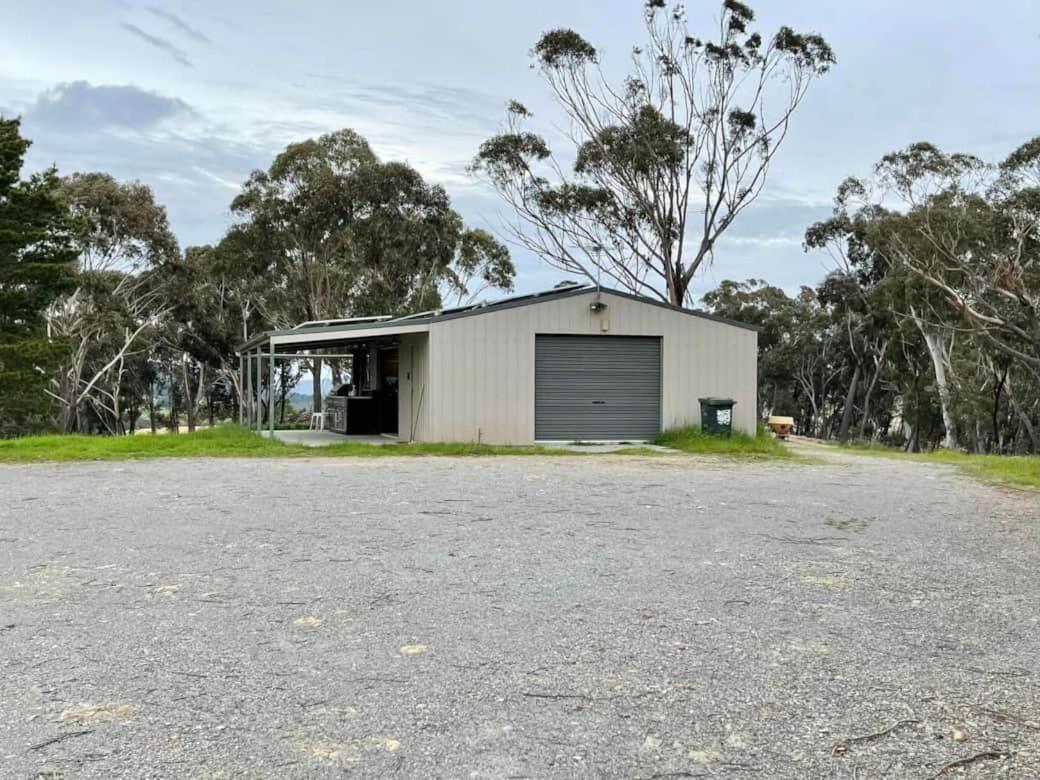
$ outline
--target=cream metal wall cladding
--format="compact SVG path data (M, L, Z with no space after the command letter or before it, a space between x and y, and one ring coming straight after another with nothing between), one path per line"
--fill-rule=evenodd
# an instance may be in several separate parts
M729 397L735 399L734 429L753 433L756 427L757 331L607 291L582 293L431 323L426 353L427 383L420 415L421 439L436 441L476 441L505 444L526 444L535 441L535 347L537 334L568 335L654 336L661 338L661 419L663 428L700 422L699 396ZM598 299L607 306L598 312L589 305Z
M429 440L428 431L428 348L429 340L426 333L401 335L399 347L399 397L398 438L404 441L420 441Z
M530 444L539 436L550 438L650 438L658 429L700 423L699 397L728 397L736 400L733 428L753 434L756 426L757 331L753 328L611 290L572 286L496 302L390 318L312 323L292 329L258 333L239 347L241 379L250 399L242 408L243 423L263 428L257 409L263 400L261 377L269 375L268 387L273 385L276 360L308 358L306 353L394 347L398 349L398 435L402 440ZM612 401L619 415L608 425L585 410L585 423L567 427L566 412L540 407L549 424L536 427L537 342L569 337L585 337L570 354L543 354L543 369L555 360L556 372L543 387L578 405ZM623 338L649 340L656 349L622 349ZM267 426L273 430L273 395L267 394Z

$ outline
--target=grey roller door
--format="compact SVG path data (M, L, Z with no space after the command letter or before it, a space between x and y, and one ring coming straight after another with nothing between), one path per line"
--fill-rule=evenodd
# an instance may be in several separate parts
M537 335L535 369L535 438L539 440L650 439L660 431L661 409L661 339L656 337Z

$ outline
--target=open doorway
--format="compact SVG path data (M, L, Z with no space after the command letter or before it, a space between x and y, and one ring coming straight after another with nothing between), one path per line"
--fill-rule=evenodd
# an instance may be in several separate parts
M378 351L378 376L380 381L379 398L379 433L397 436L399 431L399 414L398 407L399 385L399 350L396 346L391 348L383 348Z

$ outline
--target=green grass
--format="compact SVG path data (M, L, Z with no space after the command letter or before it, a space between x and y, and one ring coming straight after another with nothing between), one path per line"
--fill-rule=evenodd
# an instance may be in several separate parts
M484 456L509 455L577 456L600 454L540 446L504 446L468 443L389 443L380 445L351 441L315 448L268 439L236 425L223 425L189 434L142 435L117 437L73 435L52 435L0 440L0 463L18 463L99 460L126 460L187 457L323 457ZM695 428L670 431L662 434L655 442L688 453L750 458L787 458L796 457L768 435L753 437L735 434L730 438L707 436ZM631 456L657 456L662 454L644 446L633 445L608 454Z
M347 441L326 447L310 448L261 437L249 430L233 425L226 425L189 434L142 435L117 437L73 435L52 435L0 440L0 462L14 463L95 460L126 460L177 457L289 457L298 456L321 457L463 456L514 455L574 455L569 451L540 447L514 447L459 443L371 444Z
M761 429L756 436L735 432L729 438L705 433L699 427L685 427L666 431L658 435L654 440L654 444L672 448L687 453L695 454L727 456L748 459L798 459L800 456L790 450L770 434Z
M51 435L26 437L0 441L0 462L76 461L81 460L120 460L171 457L230 456L258 456L287 454L282 443L259 437L246 429L229 425L183 434L121 436Z
M996 483L1021 487L1040 488L1040 456L1022 456L968 455L956 453L937 453L931 457L936 460L951 462L964 472L983 480Z
M956 467L966 474L988 482L1021 487L1040 488L1040 456L1014 456L969 454L944 450L925 453L908 453L898 449L872 444L853 442L843 447L853 452L867 455L948 464Z

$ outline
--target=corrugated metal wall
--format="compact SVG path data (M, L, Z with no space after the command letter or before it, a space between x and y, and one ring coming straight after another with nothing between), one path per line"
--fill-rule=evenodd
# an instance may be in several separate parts
M408 334L401 336L399 347L399 399L398 438L403 441L415 440L419 441L428 440L429 400L430 396L428 364L429 343L428 334Z
M603 292L602 298L609 308L598 314L588 309L595 292L431 324L429 336L428 377L424 404L423 439L434 441L476 441L505 444L530 444L535 438L535 334L595 334L657 336L662 338L662 416L664 427L699 423L699 396L722 396L735 398L734 427L750 433L757 425L757 332Z

